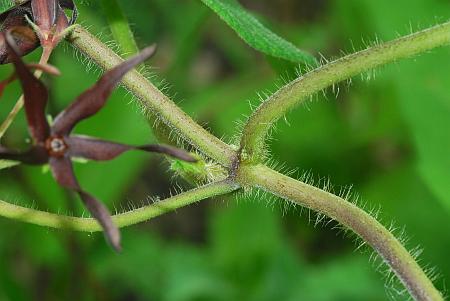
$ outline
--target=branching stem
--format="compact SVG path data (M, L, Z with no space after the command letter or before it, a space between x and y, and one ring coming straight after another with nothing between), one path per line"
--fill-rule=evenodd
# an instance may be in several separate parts
M119 214L113 216L113 220L118 227L122 228L143 222L164 214L205 199L212 197L228 194L238 189L239 186L228 181L215 182L177 195L134 210ZM0 216L24 222L41 226L59 229L67 229L84 232L95 232L102 231L101 227L95 219L89 218L82 218L50 213L20 206L11 204L0 200Z
M152 84L149 80L136 71L132 71L127 74L122 81L123 85L141 101L143 106L149 110L180 136L203 153L217 162L227 167L230 166L235 156L232 148L203 128L184 112L172 101ZM69 38L73 45L90 59L103 69L109 69L121 63L122 59L94 36L80 26L73 30Z
M144 107L148 109L181 137L203 153L230 171L230 179L206 185L178 195L152 205L114 216L115 223L120 227L129 226L207 198L230 193L242 187L258 187L268 192L316 211L334 219L357 234L367 243L373 247L393 270L414 298L419 301L439 301L444 300L415 260L395 237L371 216L353 204L339 197L281 174L260 163L265 136L274 122L302 101L324 88L372 68L406 57L423 52L450 42L450 23L446 23L345 57L315 70L285 86L259 107L249 120L243 132L241 144L241 158L234 149L207 131L193 120L143 76L136 71L131 72L123 79L123 85L141 100ZM63 216L21 207L0 201L0 215L6 217L38 225L56 228L68 228L80 231L98 231L102 228L92 219ZM94 36L80 26L76 26L69 37L69 41L81 52L103 69L109 69L121 63L122 59Z
M333 85L363 72L397 60L422 53L437 47L450 44L450 21L413 34L346 56L312 71L291 82L276 92L258 107L248 120L242 132L241 147L251 162L258 163L264 156L264 145L267 134L275 122L286 114L292 109L315 94Z

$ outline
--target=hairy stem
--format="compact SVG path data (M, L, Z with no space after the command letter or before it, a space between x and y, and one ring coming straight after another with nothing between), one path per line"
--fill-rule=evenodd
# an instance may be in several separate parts
M448 22L374 47L346 56L316 69L295 80L282 88L261 104L248 120L243 130L241 143L241 147L249 160L256 163L264 157L264 142L269 131L275 122L296 106L316 93L339 82L350 78L358 74L396 60L412 56L440 46L450 44L450 22Z
M214 136L195 122L137 71L132 71L124 78L123 85L141 100L143 105L180 136L212 159L230 169L231 179L203 186L155 204L114 216L114 222L120 227L135 224L206 198L232 192L243 186L257 187L328 216L352 230L376 250L393 270L414 298L419 301L432 300L439 301L443 299L417 263L397 239L368 213L339 197L281 174L264 165L243 163L239 161L233 148ZM314 71L286 86L260 107L250 119L244 131L242 143L243 151L250 153L257 161L264 137L272 123L305 98L334 83L364 71L397 59L419 53L450 42L450 22L428 30L348 56ZM95 220L57 215L17 206L0 201L0 215L6 217L34 224L56 228L68 228L80 231L101 231L100 227ZM121 63L122 59L96 38L81 27L77 25L68 40L90 59L104 69L109 69Z
M225 181L221 181L203 186L180 194L164 200L128 212L115 215L112 217L115 224L121 228L133 225L142 222L147 221L153 218L208 198L227 194L239 189L238 185ZM61 229L67 229L85 232L95 232L102 231L101 227L95 219L87 218L74 217L50 213L20 206L14 205L0 200L0 216L28 223L46 227Z
M115 40L123 53L122 57L127 58L138 53L139 49L136 42L135 37L130 27L129 23L120 6L117 0L100 0L103 9L110 29ZM147 117L149 124L152 125L152 129L158 141L164 143L170 144L175 142L174 139L170 139L171 130L166 124L159 122L157 116L150 111Z
M203 153L217 162L227 167L230 167L236 154L231 147L213 135L198 124L165 95L159 90L147 79L137 71L131 71L123 79L122 84L140 100L143 106L156 116L185 140ZM110 69L123 61L120 57L90 33L80 26L77 26L69 37L69 41L81 52L103 69Z
M279 173L263 165L242 167L240 177L246 185L256 186L285 199L323 214L337 221L357 234L368 244L372 246L376 251L393 270L414 298L421 301L434 301L443 300L442 296L429 279L414 259L392 233L390 232L373 217L355 205L337 196Z

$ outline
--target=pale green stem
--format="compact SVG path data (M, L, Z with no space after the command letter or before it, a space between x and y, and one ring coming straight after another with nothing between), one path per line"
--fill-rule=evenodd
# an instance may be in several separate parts
M263 165L242 167L239 177L243 179L242 184L258 187L280 197L325 215L350 229L358 235L368 244L373 247L376 251L393 270L414 298L419 301L440 301L444 299L414 259L392 233L390 232L373 217L355 205L337 196L279 173Z
M128 58L133 55L138 53L139 51L134 35L129 25L129 23L120 6L116 0L101 0L100 2L104 11L110 29L115 41L121 49L122 55L124 58ZM158 117L151 113L147 116L149 124L155 125L155 120L157 126L153 126L153 131L158 141L164 143L170 143L177 142L170 138L170 128L164 123L157 122Z
M122 82L123 86L131 92L139 99L144 107L154 114L165 124L177 133L181 137L200 151L217 162L227 167L231 166L236 154L231 147L213 135L198 124L165 95L160 91L147 79L137 71L130 71L124 78ZM123 61L120 57L90 33L80 26L77 26L69 37L70 42L81 52L103 69L110 69Z
M243 130L241 144L243 152L251 161L257 163L264 157L264 143L267 135L274 123L299 104L308 99L316 93L339 82L350 78L358 74L396 60L412 56L440 46L450 44L450 22L448 22L377 46L349 55L318 68L293 81L279 90L265 101L259 107L249 118Z
M157 202L128 212L115 215L112 217L115 225L121 228L147 221L153 218L205 199L230 193L238 189L238 185L225 181L206 185L177 195L162 201ZM85 232L93 232L102 231L101 227L96 220L89 218L74 217L50 213L20 206L11 204L0 200L0 216L28 223L46 227L61 229L67 229Z
M167 212L209 197L226 194L236 190L241 186L257 187L328 216L352 230L376 250L393 270L415 299L421 301L442 301L442 297L413 258L395 237L371 216L356 206L339 197L281 174L265 166L242 164L237 159L233 148L211 134L196 123L144 77L134 70L125 77L123 85L142 101L143 105L183 138L212 159L230 169L231 173L230 180L204 186L171 198L156 204L114 216L114 221L120 228L144 221ZM243 145L252 155L257 140L262 147L262 139L272 123L304 98L334 83L374 67L448 43L450 39L450 24L448 23L344 58L314 71L279 91L277 96L261 106L251 119L244 131ZM100 227L95 220L56 215L0 202L0 215L34 224L57 228L69 228L81 231L101 231ZM74 30L69 39L84 54L104 69L110 69L123 61L118 56L83 28L78 26Z

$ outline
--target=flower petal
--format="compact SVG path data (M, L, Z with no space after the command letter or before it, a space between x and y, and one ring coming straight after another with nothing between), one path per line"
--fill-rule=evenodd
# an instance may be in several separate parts
M181 160L194 163L198 161L197 159L187 152L185 150L178 148L166 145L158 144L155 144L151 145L147 145L136 147L136 149L149 152L159 153L167 155Z
M74 157L87 158L85 159L100 161L112 160L123 153L130 150L137 150L149 152L153 152L165 154L176 158L190 162L196 162L196 159L191 156L188 152L174 147L163 145L155 145L153 144L141 146L133 146L117 143L102 140L83 136L71 136L64 139L68 146L68 152L69 156Z
M40 70L48 74L55 75L60 75L60 71L55 67L51 65L47 64L36 64L32 63L26 65L28 68ZM4 90L9 84L15 80L16 80L17 76L15 72L13 74L6 79L2 81L0 81L0 100L2 96L4 91Z
M95 114L103 107L113 90L127 72L153 55L155 51L155 46L151 46L146 48L136 56L128 60L108 71L103 75L95 85L82 94L65 110L56 117L52 130L52 134L64 136L69 134L73 128L78 122Z
M69 22L69 25L73 25L78 17L78 10L73 0L59 0L59 4L61 8L66 9L72 10L72 14L71 18Z
M48 163L48 154L46 150L42 147L33 147L28 151L23 153L5 148L2 146L0 146L0 159L16 161L30 165L42 165Z
M18 49L19 56L23 56L36 49L39 45L39 39L27 22L25 18L26 15L31 16L31 8L18 6L0 15L0 21L3 34L0 34L0 64L10 63L11 59L7 47L3 33L7 32L9 30L14 29L13 35Z
M17 75L21 83L24 95L25 108L30 134L36 142L45 142L46 138L49 136L50 130L45 114L45 109L48 98L48 91L41 81L36 78L22 61L18 53L13 37L8 32L6 35L6 43L16 70Z
M26 1L26 2L19 5L13 7L7 10L0 14L0 22L2 25L4 31L8 19L15 16L28 14L30 17L32 14L31 5L30 1Z
M68 155L71 157L83 158L91 160L102 161L112 160L126 151L132 149L132 147L125 145L82 136L71 136L64 139L68 147Z
M89 194L83 191L80 187L75 177L73 170L72 163L69 158L65 157L59 158L52 157L50 160L50 166L54 177L59 184L64 187L72 190L78 193L80 197L91 214L99 223L103 229L107 240L117 252L121 250L120 241L120 233L118 229L114 224L108 210L104 205Z
M0 100L3 94L4 90L6 87L8 85L16 79L16 75L14 72L13 74L6 79L7 80L0 81Z
M31 0L31 5L33 14L33 18L34 22L39 28L43 33L49 33L56 22L59 6L56 0Z

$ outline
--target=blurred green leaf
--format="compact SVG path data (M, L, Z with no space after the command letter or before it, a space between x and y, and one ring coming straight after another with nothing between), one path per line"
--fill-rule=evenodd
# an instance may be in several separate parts
M282 58L286 60L298 63L302 63L315 64L315 60L313 56L304 51L300 50L291 43L278 36L263 25L253 16L249 13L235 0L202 0L202 2L214 11L225 22L247 43L256 50L275 57Z
M450 54L449 50L444 50L429 57L420 58L417 63L402 66L403 80L397 82L399 89L399 100L407 123L410 128L418 158L417 166L422 176L429 187L443 204L450 211L450 126L450 95L447 90L450 85L450 59ZM433 66L440 66L434 69Z
M373 208L380 207L379 219L387 224L394 220L396 226L401 226L405 225L405 230L403 236L407 242L407 248L413 248L420 245L424 250L423 254L419 257L421 263L431 265L431 267L436 267L440 276L436 284L441 287L445 286L443 279L450 279L450 262L448 259L448 247L450 244L450 225L448 222L448 213L444 210L421 178L413 164L398 167L392 170L387 174L380 174L371 179L361 190L365 199L370 200L370 205L366 205ZM397 235L401 231L397 231Z
M19 165L19 162L13 161L4 160L0 160L0 170L9 168L14 166Z
M11 0L0 0L0 13L1 13L7 10L13 6L14 5Z
M121 50L125 57L129 57L139 52L138 48L134 39L134 36L128 21L119 4L116 0L101 0L100 3L105 15L114 38Z
M450 187L449 183L450 175L450 135L450 97L448 90L450 83L450 52L447 48L435 50L432 55L424 55L414 61L408 60L402 62L390 74L392 86L397 90L397 96L403 116L410 131L417 156L417 166L425 182L446 208L450 210ZM449 3L444 1L418 1L412 2L404 0L384 4L385 6L366 0L370 18L366 18L366 22L370 21L376 24L378 34L383 38L391 38L395 37L391 28L401 28L410 21L409 16L395 13L403 7L408 6L408 10L418 16L426 16L430 19L438 14L445 18L450 17L449 10ZM417 30L418 25L410 23L409 31Z

